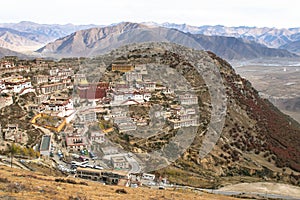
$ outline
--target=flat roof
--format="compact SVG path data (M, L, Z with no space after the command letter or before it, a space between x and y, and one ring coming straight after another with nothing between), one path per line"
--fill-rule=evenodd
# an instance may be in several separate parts
M127 161L124 156L114 156L116 157L111 157L111 158L114 163L127 162Z
M51 136L49 135L44 135L42 138L41 142L40 151L45 151L50 149Z
M70 136L67 136L66 139L67 146L78 146L87 145L87 141L86 137L85 137L81 135L74 135ZM74 143L73 139L78 139L80 141L81 139L81 142L76 142Z
M108 173L119 174L117 175L127 176L129 173L127 171L115 170L107 170L105 169L101 170L99 169L85 168L78 167L77 169L77 173L78 171L87 172L95 172Z

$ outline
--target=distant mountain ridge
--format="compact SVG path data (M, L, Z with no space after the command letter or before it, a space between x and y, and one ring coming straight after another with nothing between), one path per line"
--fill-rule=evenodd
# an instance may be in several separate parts
M183 32L176 29L156 26L153 27L142 24L125 22L119 24L98 28L93 28L79 31L50 43L37 51L43 56L58 56L62 57L85 56L93 56L104 53L110 50L127 44L149 42L169 42L200 50L209 50L224 58L231 59L245 59L261 57L294 57L294 55L285 50L271 49L257 43L231 37L221 37L223 36L214 37L202 35L195 35Z
M269 48L261 44L252 41L248 41L244 39L232 37L216 36L208 36L200 34L196 34L192 36L194 36L197 42L201 43L205 50L211 51L220 56L230 60L235 59L251 59L263 57L293 57L292 54L285 50L280 51L274 48Z
M76 31L100 26L101 25L88 24L90 25L81 25L67 24L63 25L57 24L40 24L32 22L26 21L21 21L23 22L15 23L4 23L0 24L0 27L8 28L16 30L21 32L35 34L41 36L43 36L49 40L50 39L56 39L70 34Z
M42 45L44 45L42 41L46 41L47 39L46 37L33 34L32 33L22 32L13 29L7 28L0 28L0 46L14 51L19 51L32 50L37 48Z
M144 25L136 23L124 22L119 24L105 27L101 28L93 28L76 32L72 34L48 44L42 48L36 51L46 55L75 56L94 56L124 45L126 44L156 41L166 41L164 42L176 41L184 45L188 45L198 49L203 49L195 40L184 33L173 29L162 28L160 27L150 28Z
M300 54L300 40L292 42L291 42L284 45L280 46L281 49L285 49L291 52L294 52Z
M1 58L5 56L18 56L20 58L28 58L28 56L20 53L18 52L17 52L7 49L0 47L0 58Z
M31 22L25 21L17 23L4 23L0 24L0 47L2 47L17 51L35 50L41 47L47 43L56 39L70 34L76 31L93 27L95 27L98 25L78 25L68 24L64 25L52 24L39 24Z
M153 26L160 26L170 28L174 28L180 30L184 32L188 32L194 34L202 34L212 36L223 36L241 38L256 42L272 48L278 48L291 42L300 41L300 27L296 28L283 28L281 29L277 28L261 27L263 28L253 27L242 26L236 27L228 27L220 25L212 26L206 25L208 26L193 26L185 24L165 23L160 24L152 23L147 23L147 22L143 24L150 24Z
M270 48L283 49L294 53L299 54L300 28L293 28L283 29L263 27L262 28L242 26L236 27L228 27L220 25L212 26L193 26L186 24L164 23L161 24L153 22L144 22L139 25L154 29L161 27L171 29L175 29L184 33L209 36L223 36L225 41L222 43L229 44L227 40L233 40L228 38L232 38L243 39L234 41L238 44L249 41L255 42L250 44L253 49L255 45L255 43L263 45ZM96 28L113 27L127 22L116 23L107 26L91 24L87 25L79 25L67 24L63 25L55 24L41 24L25 21L17 23L0 23L0 47L1 47L20 52L31 52L41 48L48 43L65 37L80 30L86 30L92 28ZM221 50L216 51L216 44L206 50L212 50L220 56L226 58L242 58L272 55L267 49L261 50L262 46L261 45L256 53L254 48L248 56L244 55L237 55L241 53L232 52L232 49L228 49L228 52L224 53L224 49L221 45ZM287 54L287 52L282 52L274 57ZM158 33L154 33L155 40L152 41L157 41ZM173 42L165 38L160 38L164 41ZM211 37L205 44L211 43L212 39ZM248 52L249 45L248 43L246 50L244 52ZM69 53L71 53L72 49L68 49ZM107 48L109 46L107 41L106 46ZM214 38L219 40L220 38L216 37ZM235 49L240 49L240 47L236 47ZM141 42L141 37L138 41ZM118 43L122 43L120 40Z

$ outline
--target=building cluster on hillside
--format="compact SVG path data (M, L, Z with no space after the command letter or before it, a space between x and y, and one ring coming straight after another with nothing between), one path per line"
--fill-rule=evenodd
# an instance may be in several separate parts
M74 75L74 70L71 68L65 68L65 66L55 67L53 61L50 61L41 59L37 59L30 61L26 61L20 60L14 56L6 56L0 60L0 75L9 73L12 74L17 74L23 71L28 73L33 71L34 75L30 77L24 77L20 75L12 75L8 77L0 79L0 93L15 93L21 95L30 92L35 92L39 94L49 94L57 91L61 91L67 88L72 86L71 82ZM47 74L34 74L40 72L38 70L47 71ZM33 90L33 86L36 88Z
M56 62L52 60L47 60L42 58L38 58L31 60L26 60L20 59L16 56L4 56L0 61L0 75L7 73L12 73L27 72L27 73L31 71L33 72L37 72L44 68L53 67L56 65Z
M74 69L70 66L68 66L67 61L61 62L66 66L55 65L50 61L42 59L36 59L32 61L22 61L15 57L4 57L1 62L1 68L14 68L22 66L26 64L32 68L39 66L42 73L36 74L30 78L19 75L12 76L0 79L0 93L13 93L21 95L31 92L36 92L33 102L29 103L28 108L36 114L41 113L59 117L66 118L68 123L73 120L77 111L81 114L76 116L80 122L85 123L95 122L99 113L104 112L103 118L107 121L111 120L118 127L120 132L124 132L136 130L138 126L148 125L149 119L130 116L123 111L119 111L110 108L116 108L131 105L140 105L147 104L150 100L155 92L159 91L167 95L174 95L174 91L167 87L159 85L155 82L148 79L147 69L144 65L136 66L125 63L116 63L112 64L112 72L118 71L123 73L122 77L116 81L106 82L97 82L89 83L85 74L74 74ZM174 129L182 127L195 126L198 124L198 119L191 114L176 114L172 113L173 118L169 119ZM93 102L94 106L86 107L80 110L74 108L74 103L70 96L67 89L74 88L75 99L78 98L80 103L81 101ZM179 95L178 102L183 105L196 105L198 102L197 96L192 94L183 94ZM117 116L116 112L122 112L124 116Z
M23 63L24 61L18 59L18 57L14 56L6 56L0 60L0 76L1 74L10 73L15 73L24 71L28 72L30 71L30 67L28 65L24 65Z
M25 77L18 75L20 76L11 76L6 78L2 78L0 81L0 92L3 93L13 93L21 95L30 92L34 92L34 90L32 86L31 81L29 78L23 78Z
M114 75L95 82L89 82L86 74L75 74L75 67L71 66L69 62L77 62L76 59L66 59L59 62L55 62L42 59L37 59L30 61L19 60L15 57L5 57L0 62L0 74L13 73L8 76L1 76L0 87L1 98L10 96L14 99L30 92L34 92L24 107L32 114L30 122L36 127L42 127L50 130L51 134L47 131L46 135L42 136L39 149L42 156L50 156L53 150L51 146L54 138L59 140L67 152L80 152L91 147L96 144L102 150L104 155L118 154L118 150L105 147L108 143L107 134L113 131L129 136L132 131L138 131L148 125L152 119L150 115L143 115L128 108L137 108L144 110L150 108L154 101L161 101L157 96L162 96L169 105L164 107L164 111L158 111L154 113L154 117L163 118L169 126L168 130L199 125L199 113L194 107L198 105L198 98L195 94L184 93L176 96L175 90L149 79L149 75L145 65L134 65L126 63L116 63L112 64L108 74ZM120 171L115 170L130 170L129 158L123 155L109 157L109 164L114 170L99 170L78 168L76 176L106 182L111 184L130 183L128 173L124 174ZM17 124L9 124L2 135L5 140L17 142L22 141L22 132ZM144 175L149 179L154 179L154 175ZM118 77L114 81L112 77Z
M56 62L52 60L47 60L42 58L38 58L33 60L22 60L15 56L4 56L0 61L0 96L1 108L5 106L9 106L19 99L22 96L28 93L35 94L32 96L28 96L31 98L26 98L27 102L23 105L35 118L30 122L41 123L42 121L43 126L52 130L61 130L60 125L64 125L65 122L68 123L72 120L75 114L75 110L69 92L73 85L72 81L74 78L74 70L79 67L78 61L66 62ZM6 130L4 139L8 141L14 138L15 142L20 141L19 132L23 132L18 128L15 129L19 131L13 131L14 129L9 125ZM49 122L50 117L54 118L54 122L62 122L56 127L47 126L52 123L46 123L47 118Z

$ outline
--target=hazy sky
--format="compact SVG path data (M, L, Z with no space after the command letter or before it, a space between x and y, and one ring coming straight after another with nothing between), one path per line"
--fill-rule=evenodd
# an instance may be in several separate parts
M249 26L256 26L260 27L264 26L281 28L286 27L300 27L300 14L299 10L300 4L298 0L209 0L205 1L199 0L174 0L170 1L156 0L122 0L108 0L104 1L100 0L25 0L7 0L1 1L0 16L0 23L9 22L30 21L47 24L51 23L64 24L68 23L79 24L91 24L106 25L123 21L140 22L153 21L161 23L163 22L186 23L192 25L213 25L240 26L244 25Z

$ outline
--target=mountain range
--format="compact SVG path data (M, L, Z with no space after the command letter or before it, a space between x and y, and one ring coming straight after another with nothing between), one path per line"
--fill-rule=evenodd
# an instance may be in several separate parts
M252 87L251 83L237 74L230 64L218 56L230 59L245 59L261 57L294 57L298 56L284 49L271 48L252 39L229 35L207 35L197 32L187 31L188 29L169 27L164 27L148 24L124 22L118 24L102 27L80 27L84 30L69 30L73 33L62 32L68 28L59 26L61 31L54 33L47 32L47 24L41 32L35 29L15 28L13 26L3 27L3 37L7 43L7 48L11 48L19 42L19 46L28 45L43 44L52 38L53 41L40 48L36 52L43 56L63 57L78 56L95 56L116 49L110 53L90 59L92 68L97 72L100 61L104 63L108 71L114 61L129 61L133 65L156 66L173 70L179 73L194 89L198 97L201 114L201 119L196 136L189 147L177 161L165 168L161 169L155 173L168 176L170 181L178 184L214 188L230 183L246 181L247 182L271 180L290 183L300 185L300 142L299 137L300 125L295 121L282 113L267 100L260 97L258 92ZM213 150L204 158L199 158L199 151L210 129L208 125L212 118L215 107L209 93L209 85L199 73L195 70L197 66L216 67L220 73L220 77L223 81L227 102L226 115L222 132ZM137 138L130 134L126 136L114 132L107 135L108 139L117 143L126 150L143 154L164 147L172 141L173 134L158 134L152 137ZM0 111L2 122L20 119L6 113L14 107L6 107ZM0 56L17 53L0 47ZM278 39L279 48L292 43L285 43ZM156 96L164 102L171 99L165 99L165 96ZM157 76L163 80L165 74L161 73ZM27 113L26 107L21 107L23 113ZM155 41L161 43L145 43ZM90 70L89 74L97 74ZM61 36L54 36L60 32ZM20 120L29 121L25 118Z
M296 40L298 41L294 41L281 46L280 48L285 49L291 52L294 52L298 54L300 53L300 40Z
M248 59L260 57L294 57L295 55L285 50L269 48L263 45L250 41L239 38L219 36L208 36L200 34L196 34L186 33L173 28L157 27L153 27L136 23L124 22L116 25L99 28L93 28L79 31L50 43L37 51L42 55L58 57L93 56L104 53L115 48L128 44L134 43L153 42L169 42L200 50L208 50L213 52L222 57L229 59Z
M0 24L0 47L6 48L17 51L30 51L36 50L49 42L59 38L63 37L76 31L93 27L96 27L96 25L78 25L68 24L64 25L54 24L39 24L31 22L25 21L17 23L4 23Z
M293 28L283 29L264 27L261 28L255 27L239 26L241 27L228 27L219 25L215 26L192 26L185 24L164 23L162 24L148 23L149 25L156 26L160 26L170 28L174 28L180 30L184 32L188 32L194 34L202 34L212 36L223 36L241 38L259 43L271 48L281 48L285 49L284 46L290 43L295 42L300 40L300 28Z
M66 57L81 56L92 56L106 52L110 50L126 44L155 41L171 42L197 49L209 50L226 59L248 59L264 57L295 57L295 53L299 53L300 42L300 28L281 29L273 28L239 27L211 26L192 26L184 24L163 23L161 24L151 22L143 23L137 23L123 22L107 26L90 24L91 25L78 25L68 24L64 25L52 24L40 24L25 21L18 23L6 23L0 24L0 47L16 51L30 53L37 51L40 56Z
M0 56L1 58L5 56L18 56L20 58L28 58L28 56L24 54L17 52L4 48L0 47Z

